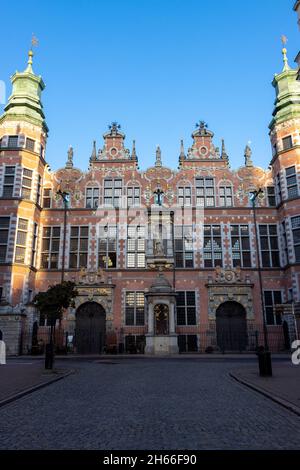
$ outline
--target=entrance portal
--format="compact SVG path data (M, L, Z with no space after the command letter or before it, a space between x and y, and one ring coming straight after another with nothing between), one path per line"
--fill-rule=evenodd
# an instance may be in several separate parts
M227 301L219 306L216 312L216 320L217 342L219 348L223 351L242 351L246 349L247 343L247 329L246 312L243 306L236 302Z
M86 302L77 309L76 316L75 343L78 354L98 354L102 353L105 343L106 320L106 316L104 308L96 302Z

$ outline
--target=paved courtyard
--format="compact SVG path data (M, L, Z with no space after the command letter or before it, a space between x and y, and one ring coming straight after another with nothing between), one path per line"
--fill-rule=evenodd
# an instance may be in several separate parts
M241 361L182 358L178 359L157 359L139 358L121 359L116 358L104 361L70 361L76 372L64 379L0 408L0 449L177 449L300 449L300 418L296 415L259 394L239 384L229 377L228 371L244 366ZM66 361L57 364L66 366Z

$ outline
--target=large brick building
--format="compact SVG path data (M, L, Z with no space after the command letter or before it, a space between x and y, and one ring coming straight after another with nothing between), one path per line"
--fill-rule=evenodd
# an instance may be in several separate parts
M73 149L69 148L66 164L56 171L51 171L46 161L46 148L48 132L41 100L44 84L42 78L33 72L31 50L26 70L12 76L12 92L0 121L0 284L1 288L0 331L10 354L31 351L32 342L47 329L47 319L40 318L32 302L34 294L63 279L76 281L79 293L75 307L66 311L57 329L66 333L78 353L93 353L114 348L132 349L132 345L149 353L162 352L223 350L254 350L262 341L263 315L265 315L271 349L280 350L285 347L287 330L291 338L295 333L293 320L276 315L275 304L300 300L300 202L299 196L300 120L300 82L296 80L297 70L290 68L283 48L284 68L273 80L276 96L272 120L269 127L272 152L265 170L253 164L250 146L246 146L243 165L233 170L223 141L220 148L214 145L214 133L201 121L192 134L191 146L186 152L181 142L178 170L174 170L164 166L159 146L153 167L140 170L134 142L131 151L126 148L125 137L118 123L112 123L99 150L94 142L86 171L77 168L73 161ZM248 192L263 189L256 201L256 227L260 249L257 253L254 211ZM262 291L260 287L259 258L261 267Z

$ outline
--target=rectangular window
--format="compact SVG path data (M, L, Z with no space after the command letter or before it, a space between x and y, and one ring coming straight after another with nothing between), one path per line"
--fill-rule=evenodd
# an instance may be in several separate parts
M144 352L146 342L145 337L145 335L134 335L130 334L125 336L125 351L129 353L139 353L143 354Z
M42 246L41 253L41 268L48 269L58 269L59 252L60 244L60 227L54 226L49 227L44 227L43 230Z
M41 175L38 175L37 187L36 202L39 206L41 202L41 188L42 184L41 183L42 179Z
M193 226L183 226L179 225L174 227L174 237L175 259L175 264L177 268L193 268L194 266L193 236Z
M127 207L135 207L140 205L140 187L136 186L138 187L128 187L127 190Z
M117 226L106 226L104 227L100 227L100 230L98 244L98 267L106 269L112 269L117 267Z
M204 243L203 247L204 267L214 267L223 265L222 260L222 247L221 226L219 225L204 225Z
M137 326L143 326L145 322L144 313L144 307L145 301L144 292L135 291L133 292L126 292L126 301L125 320L125 324L128 326L132 325Z
M127 235L127 268L145 268L145 227L137 226L128 226Z
M220 206L230 207L233 206L232 187L230 186L222 186L219 188L219 192Z
M8 141L8 147L11 148L17 148L18 146L18 136L9 136Z
M18 227L16 240L15 261L17 263L25 264L26 246L28 227L28 220L20 218L18 222Z
M259 225L259 232L261 260L261 267L280 267L279 254L278 242L277 225L267 225Z
M286 182L287 188L288 198L293 198L298 196L297 176L295 166L293 166L286 169Z
M32 170L31 170L24 168L23 171L22 184L21 193L21 197L25 199L30 199L31 194L32 180L32 174L33 174Z
M292 140L292 136L288 136L282 139L283 150L287 150L292 148L293 144Z
M273 186L268 186L267 188L267 192L268 206L271 207L276 207L275 191L275 187Z
M182 206L186 206L188 207L192 205L192 192L191 187L178 187L178 205Z
M15 174L15 166L6 166L5 169L4 181L3 190L3 197L12 197L13 195L14 188Z
M6 261L7 248L8 242L9 230L10 218L8 217L0 217L0 263L5 263Z
M214 182L213 178L196 178L196 205L202 207L213 207L216 205L215 204Z
M293 241L295 257L296 262L299 263L300 261L300 216L296 216L291 218L292 231L293 235Z
M104 181L104 206L120 207L121 202L122 190L122 180L120 179L110 179Z
M177 326L184 325L182 326L189 325L196 325L196 300L195 291L178 291L176 298L177 305L176 309L177 315Z
M36 223L34 223L33 232L32 246L31 261L31 266L34 267L35 267L36 261L37 241L38 237L38 224Z
M277 304L281 304L282 302L282 298L281 291L264 291L264 301L265 313L266 323L269 325L281 325L282 321L281 320L281 315L276 315L274 309L275 305Z
M280 204L282 201L281 183L280 179L280 175L279 172L276 176L275 180L276 194L277 200L277 204Z
M242 267L251 267L251 257L250 242L249 229L248 225L231 225L231 237L232 257L232 261L233 267L239 266Z
M282 238L282 246L283 252L285 256L285 264L288 264L289 262L288 251L288 247L286 229L286 223L284 219L281 224Z
M197 335L178 335L178 345L179 351L180 353L185 352L197 352L198 350L198 346Z
M71 226L70 246L70 250L69 267L72 268L79 268L83 267L87 268L88 250L88 226Z
M86 208L96 209L99 205L99 188L97 187L93 187L95 188L86 188Z
M40 145L40 157L43 158L44 158L44 149L43 145Z
M30 150L30 151L34 152L35 142L33 139L27 138L26 139L26 149Z
M51 208L52 192L53 191L49 188L45 188L43 191L43 208Z

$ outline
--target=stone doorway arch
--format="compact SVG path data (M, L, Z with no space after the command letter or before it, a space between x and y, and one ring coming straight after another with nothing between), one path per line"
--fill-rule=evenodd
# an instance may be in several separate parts
M96 302L90 301L92 302L85 302L79 306L76 312L75 343L76 351L79 354L102 354L105 345L106 327L106 313L103 307Z
M221 304L216 311L216 321L217 343L219 347L222 351L229 351L240 352L245 350L248 342L247 333L247 329L246 310L240 303L232 301L228 301Z

